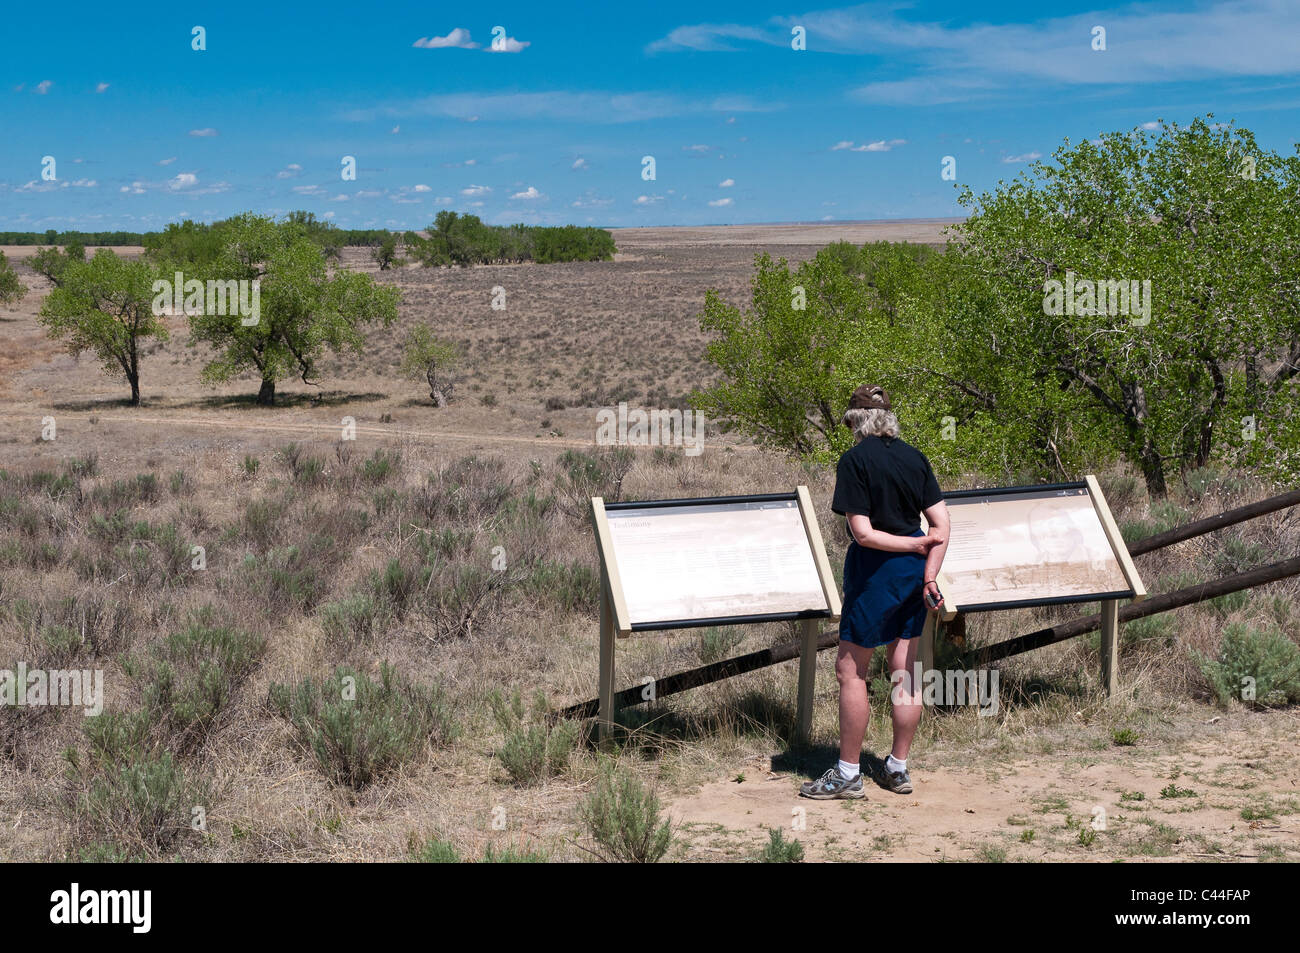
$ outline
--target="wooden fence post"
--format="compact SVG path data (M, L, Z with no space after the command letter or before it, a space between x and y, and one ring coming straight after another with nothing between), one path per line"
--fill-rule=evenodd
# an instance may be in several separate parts
M802 634L798 681L797 724L797 738L800 743L805 743L810 739L812 725L815 689L815 675L820 636L820 619L806 619L801 622Z
M1100 681L1102 690L1109 696L1114 696L1118 689L1118 655L1120 630L1119 625L1119 600L1109 600L1101 603L1101 641L1100 646L1101 664Z

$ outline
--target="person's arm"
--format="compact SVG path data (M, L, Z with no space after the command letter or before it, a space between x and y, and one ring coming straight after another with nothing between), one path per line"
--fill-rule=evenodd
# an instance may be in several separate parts
M924 511L929 527L926 539L932 542L927 554L924 577L925 583L924 588L926 592L938 598L941 605L943 600L937 586L936 580L948 547L950 530L950 518L946 502L941 500Z
M885 551L924 554L933 543L930 536L919 537L905 536L887 533L873 528L868 517L861 514L848 514L848 522L850 531L858 544L865 547Z

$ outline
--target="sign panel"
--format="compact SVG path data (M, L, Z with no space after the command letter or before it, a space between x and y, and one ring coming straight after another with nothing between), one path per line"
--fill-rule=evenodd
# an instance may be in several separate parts
M704 622L735 617L805 613L831 614L796 496L785 499L748 500L645 506L609 504L604 513L632 628L673 621Z
M945 495L952 523L949 546L942 567L945 600L961 611L1008 607L1015 604L1087 601L1091 598L1131 598L1135 595L1106 532L1086 484L1000 491L968 491Z

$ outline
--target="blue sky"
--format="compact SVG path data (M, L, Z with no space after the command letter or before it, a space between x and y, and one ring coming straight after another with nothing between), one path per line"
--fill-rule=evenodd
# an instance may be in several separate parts
M344 3L232 3L24 4L8 8L0 59L0 230L153 229L184 218L211 220L249 209L278 215L301 207L346 227L423 228L442 207L474 213L493 223L648 225L950 217L961 214L953 183L940 178L943 157L955 157L957 182L986 190L1062 144L1163 119L1182 122L1209 112L1255 131L1263 147L1290 154L1300 136L1300 1L1246 0L1118 5L948 2L809 7L762 3L522 4ZM340 178L344 155L356 157L356 181ZM206 51L191 49L195 25L206 30ZM790 48L795 26L805 29L807 50ZM41 179L44 156L54 156L56 180ZM645 155L655 157L656 179L641 177ZM1095 26L1105 28L1106 50L1093 50ZM498 25L508 50L490 49Z

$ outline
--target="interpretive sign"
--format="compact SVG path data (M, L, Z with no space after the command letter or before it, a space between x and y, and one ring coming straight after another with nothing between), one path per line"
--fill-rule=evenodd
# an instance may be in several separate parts
M645 631L803 619L803 649L800 662L799 729L806 732L811 723L812 681L821 619L837 618L842 604L807 488L800 486L795 492L731 497L606 503L600 498L592 498L592 519L602 571L601 626L600 727L602 734L613 722L614 638Z
M713 624L736 617L830 615L829 605L795 493L783 497L662 505L605 505L605 511L632 630Z
M1107 534L1086 483L1042 487L949 492L945 496L951 521L950 541L942 569L948 583L942 595L959 612L1104 599L1135 598L1135 591Z

